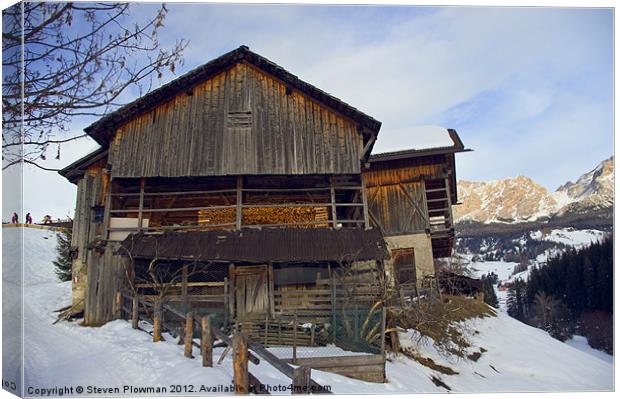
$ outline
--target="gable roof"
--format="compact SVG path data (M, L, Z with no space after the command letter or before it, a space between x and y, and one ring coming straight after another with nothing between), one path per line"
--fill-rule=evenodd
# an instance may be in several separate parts
M69 165L58 171L59 174L67 179L72 183L76 183L79 178L83 176L87 168L103 158L107 157L108 149L101 147L98 149L75 161Z
M116 127L131 118L149 110L161 103L173 97L182 91L190 89L195 85L206 80L238 62L246 62L267 73L279 79L286 84L358 123L361 128L366 128L370 133L369 137L365 137L365 142L369 140L371 136L376 136L381 126L380 122L337 98L300 79L273 62L249 50L247 46L240 47L217 58L189 72L109 114L84 129L84 131L102 146L107 146L111 135Z

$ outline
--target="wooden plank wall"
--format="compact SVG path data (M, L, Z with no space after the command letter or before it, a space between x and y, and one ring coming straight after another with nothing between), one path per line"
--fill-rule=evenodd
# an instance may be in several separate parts
M76 312L82 310L85 304L85 293L88 289L87 281L88 265L88 244L92 242L99 236L101 236L103 229L102 224L93 222L93 212L92 207L98 205L103 205L105 200L105 195L108 185L109 179L103 168L104 160L102 162L91 166L77 184L77 195L76 206L72 231L72 241L71 246L77 250L77 256L72 263L72 304Z
M388 236L392 235L411 234L425 232L429 225L427 205L425 199L424 181L371 187L367 188L368 204L371 225L381 228L384 234Z
M371 225L381 228L384 234L388 236L393 235L412 234L424 232L430 227L425 192L425 180L432 179L445 178L449 172L448 158L441 155L371 163L370 169L363 172L363 177L367 192L368 208Z
M125 274L126 259L114 254L118 247L117 243L108 242L102 254L95 250L89 250L88 255L88 288L86 292L85 304L84 321L85 325L92 326L102 325L106 322L119 317L120 305L116 303L117 297L117 292L121 291L124 283L126 272Z
M288 89L283 83L247 64L240 63L195 87L189 93L184 93L123 125L118 129L110 151L113 177L198 176L257 174L328 174L359 173L363 140L354 122L325 107L296 91Z

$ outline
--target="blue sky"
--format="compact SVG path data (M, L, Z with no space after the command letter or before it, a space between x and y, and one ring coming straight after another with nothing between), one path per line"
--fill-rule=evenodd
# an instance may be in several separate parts
M176 73L181 74L243 44L284 67L304 80L317 86L383 122L375 152L413 147L415 143L407 133L412 126L432 124L455 128L467 146L475 151L457 156L458 179L487 180L526 175L551 190L589 170L613 153L613 13L612 9L558 8L433 7L393 6L340 6L168 4L169 13L159 37L162 44L169 45L179 38L190 39L190 44L185 53L185 63ZM71 212L74 206L75 187L56 176L26 168L25 205L37 214L46 209L58 216ZM49 167L62 167L97 147L92 141L84 140L63 148L63 160L48 162ZM34 194L43 184L55 192L43 202ZM141 4L134 7L135 16L154 12L154 6ZM93 120L75 120L74 129L79 131ZM168 73L161 84L175 78ZM125 100L132 100L134 94L127 93Z

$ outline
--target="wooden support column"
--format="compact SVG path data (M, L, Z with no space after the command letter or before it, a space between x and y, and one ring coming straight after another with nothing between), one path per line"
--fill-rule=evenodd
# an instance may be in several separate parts
M185 331L184 338L184 355L189 358L193 358L192 352L193 346L193 338L194 326L193 315L190 311L186 315Z
M233 338L232 342L233 346L233 363L234 379L235 393L245 395L249 394L249 384L248 361L248 348L245 336L241 333L237 332Z
M105 198L106 198L104 206L104 219L103 236L106 241L109 237L109 229L110 215L112 196L112 192L113 182L111 177L110 182L107 186L108 191Z
M157 342L161 341L161 327L162 309L161 302L157 301L154 305L153 328L153 342Z
M138 329L138 321L139 303L137 295L133 297L132 302L132 328L134 329Z
M268 280L269 288L269 300L270 314L272 318L275 318L275 301L274 294L275 296L274 285L274 278L273 265L270 263L268 267L268 276L269 282Z
M386 321L386 308L384 305L382 309L381 330L381 353L384 357L385 355L385 341Z
M364 226L366 230L370 228L369 216L368 207L368 202L366 189L365 182L363 176L361 178L361 185L362 187L361 192L362 196L363 208Z
M188 266L187 264L183 264L182 269L182 281L181 292L183 303L187 311L188 301Z
M335 277L332 272L330 267L330 273L331 277L330 282L331 300L332 322L332 334L333 342L335 345L336 339L336 281Z
M447 228L452 228L452 216L451 197L450 182L448 178L446 176L445 180L448 209L448 224Z
M203 316L201 320L201 341L200 345L202 357L202 363L203 367L212 367L213 361L213 349L212 345L213 341L212 336L209 316Z
M330 176L329 180L330 184L330 198L332 214L332 226L333 228L337 228L337 214L336 199L335 190L332 177Z
M310 389L311 379L311 368L308 366L300 366L293 370L293 376L292 380L293 390L292 394L308 394Z
M144 200L145 182L145 178L141 178L140 187L139 205L138 214L138 231L141 231L143 227L143 212Z
M293 346L292 351L293 349L292 356L292 363L296 365L297 359L297 313L295 310L293 320Z
M238 175L237 179L236 192L236 229L241 231L242 225L242 217L243 213L242 200L243 195L242 191L243 177Z
M229 321L229 316L230 312L229 305L229 284L228 277L225 277L224 280L224 315L223 328L227 328Z
M230 285L229 290L229 308L230 318L232 322L235 318L235 294L236 290L235 279L235 268L234 263L229 263L228 277Z

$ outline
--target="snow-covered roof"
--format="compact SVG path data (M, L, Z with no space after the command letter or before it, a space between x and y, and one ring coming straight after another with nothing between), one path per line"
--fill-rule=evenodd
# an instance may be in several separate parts
M412 156L418 156L436 153L455 152L467 151L455 130L437 126L419 126L411 128L408 132L409 137L413 138L411 142L415 143L413 148L397 151L380 153L371 155L370 161L378 161L394 159L405 158Z

